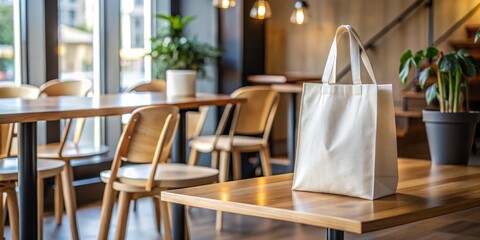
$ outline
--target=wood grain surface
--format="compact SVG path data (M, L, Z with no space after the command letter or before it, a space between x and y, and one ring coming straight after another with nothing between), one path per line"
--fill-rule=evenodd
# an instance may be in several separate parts
M202 106L212 105L221 106L231 102L233 104L246 101L243 99L235 99L227 95L197 93L196 97L166 98L165 93L152 93L138 93L108 94L95 97L76 97L68 96L43 98L34 100L8 99L0 99L0 123L29 122L52 120L57 120L67 118L119 115L129 113L138 107L158 105L171 105L186 109L193 109Z
M305 82L320 81L320 77L312 76L290 75L251 75L247 78L250 82L254 83L267 84L275 84L294 83L300 83Z
M302 93L303 91L303 84L287 83L283 84L273 84L272 83L271 88L278 92L283 93Z
M372 201L336 195L293 191L291 189L293 174L288 174L222 183L186 189L167 191L162 192L162 200L192 206L240 214L293 222L335 229L355 233L364 233L422 220L474 207L480 206L480 167L466 166L432 166L429 161L406 159L399 159L399 173L400 179L397 194Z

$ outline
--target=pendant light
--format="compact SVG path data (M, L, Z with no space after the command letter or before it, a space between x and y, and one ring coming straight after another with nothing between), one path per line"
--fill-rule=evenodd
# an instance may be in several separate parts
M295 2L294 9L290 18L290 21L291 23L300 25L306 23L308 20L308 5L306 1L299 0Z
M271 11L270 6L267 0L256 0L250 12L250 17L257 19L266 19L271 17Z
M213 0L212 5L218 8L220 8L225 9L230 7L234 7L236 5L236 1L234 0Z

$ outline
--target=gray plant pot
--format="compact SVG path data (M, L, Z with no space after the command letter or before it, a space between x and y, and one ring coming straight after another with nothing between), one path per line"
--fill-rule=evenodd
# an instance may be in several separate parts
M443 113L436 110L423 110L423 120L426 126L429 148L433 164L460 165L467 165L469 160L471 148L473 143L476 125L479 121L479 112L472 111L468 112L452 113Z

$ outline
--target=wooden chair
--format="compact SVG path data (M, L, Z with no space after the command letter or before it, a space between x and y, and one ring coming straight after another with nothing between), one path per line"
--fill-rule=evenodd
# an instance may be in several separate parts
M209 168L192 166L181 164L166 163L169 156L174 135L177 129L179 117L178 108L174 107L162 106L164 107L144 107L134 111L120 139L112 165L111 170L102 172L101 177L106 184L102 207L100 232L99 239L107 239L116 192L120 193L118 208L117 225L115 239L124 239L125 237L130 201L137 198L159 196L161 190L189 187L218 182L218 170ZM136 164L120 167L122 161ZM164 220L168 216L168 212L163 211Z
M38 97L40 90L35 86L25 84L21 84L23 85L17 86L13 85L3 86L0 87L0 98L15 98L30 99L34 99L38 98Z
M153 80L149 82L141 82L131 86L126 89L125 92L165 92L166 90L166 84L165 80Z
M209 107L200 107L198 112L192 111L187 112L186 117L187 127L187 131L186 135L188 139L199 136L203 128L204 123L208 113ZM125 90L126 93L135 92L166 92L166 84L165 80L153 80L149 82L141 82L131 86ZM156 214L156 222L157 230L160 231L161 229L161 222L160 215ZM159 199L153 198L156 213L161 212L160 211L158 201ZM134 212L136 209L137 203L138 202L134 201ZM128 115L123 115L127 117L124 118L128 120ZM125 121L122 116L122 121Z
M194 138L190 141L190 147L192 148L189 159L189 164L194 165L198 162L198 152L212 152L212 161L215 168L217 160L216 157L220 152L220 182L228 181L228 169L229 153L233 154L234 181L241 178L240 157L240 153L245 152L259 152L260 154L263 173L267 176L271 175L271 170L269 161L270 155L268 147L268 139L272 124L276 111L279 99L279 94L268 87L260 86L253 86L251 87L243 87L232 93L232 97L246 98L247 102L241 105L234 128L234 135L220 135L223 131L221 123L215 135L211 136L202 136ZM225 111L224 115L229 113ZM259 135L263 137L255 137Z
M80 144L80 140L83 130L85 122L83 117L78 119L66 119L65 126L61 137L60 142L51 143L38 146L37 154L38 158L61 160L65 162L65 167L61 175L61 183L65 202L65 207L69 220L73 239L79 239L76 217L76 202L75 191L73 185L73 170L70 161L105 154L110 150L106 145L96 146L92 144ZM92 85L91 80L78 80L64 81L52 80L40 87L40 97L45 96L49 97L62 96L86 96L90 90ZM69 134L73 124L76 126L72 142L68 140ZM61 224L61 215L56 215L57 224ZM64 206L57 206L62 209ZM60 196L57 200L61 200Z
M7 202L10 219L10 223L12 235L12 239L18 239L19 230L18 223L18 209L17 198L15 190L15 184L18 180L18 159L12 157L16 156L15 144L14 140L16 139L17 135L14 124L2 124L0 127L0 142L1 146L0 150L0 202L3 202L3 193L6 193ZM44 181L45 178L55 177L57 183L60 182L60 174L64 167L64 163L60 161L50 160L37 160L37 164L38 178L37 182L38 192L38 235L41 240L43 235ZM33 86L27 85L22 85L17 87L0 87L0 98L11 98L36 99L39 94L39 89ZM4 228L3 217L0 217L0 236L4 237ZM55 214L62 216L63 209L55 208ZM57 185L55 192L56 197L61 192ZM0 216L3 216L3 204L0 207Z
M214 136L202 136L194 138L189 142L191 149L189 160L189 165L196 165L199 157L199 153L211 153L211 163L213 168L217 168L218 162L218 157L220 154L220 170L219 181L224 182L228 180L230 160L230 152L233 156L233 179L237 180L241 178L241 152L259 152L263 174L267 176L271 175L270 156L268 145L268 138L279 101L279 94L269 87L261 86L242 87L233 93L231 97L246 98L247 102L242 104L238 109L233 118L229 135L222 135L229 114L228 107L224 112L216 132ZM216 230L220 231L222 227L222 216L221 212L217 212ZM263 137L255 137L261 135Z

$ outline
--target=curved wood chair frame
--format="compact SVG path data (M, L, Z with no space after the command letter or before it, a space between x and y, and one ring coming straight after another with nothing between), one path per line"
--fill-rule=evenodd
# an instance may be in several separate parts
M166 84L165 80L153 80L149 82L141 82L133 85L129 87L124 91L126 92L165 92L166 90Z
M121 239L125 238L130 201L145 197L158 197L162 190L195 186L218 181L218 171L213 171L209 168L188 166L183 164L173 164L167 163L176 130L178 126L179 118L178 107L146 107L138 109L133 112L128 124L122 133L112 165L111 170L102 172L101 177L106 184L102 207L102 213L99 239L107 239L116 192L120 193L118 208L117 225L115 239ZM162 214L164 220L168 217L168 211L156 210L156 215ZM120 167L122 162L128 162L136 164ZM159 199L155 198L155 204L160 205Z
M58 181L58 185L62 187L65 207L70 224L73 240L79 239L78 229L76 217L76 208L77 210L75 191L73 185L73 171L70 160L86 158L103 154L109 152L109 147L102 145L103 146L79 145L85 124L85 118L78 118L76 119L65 119L65 124L60 141L56 143L51 143L44 145L38 146L37 154L39 158L60 160L64 161L65 165L64 169L61 174L61 181ZM91 91L92 83L89 79L60 81L56 79L49 81L40 87L40 97L73 96L86 96ZM74 127L73 142L68 140L70 131ZM57 224L61 224L61 214L56 216ZM58 207L63 209L63 205Z
M1 146L0 159L0 182L2 185L1 193L6 193L7 202L10 215L11 230L13 239L18 239L18 209L17 198L15 192L15 184L18 180L18 168L13 166L18 163L18 159L6 159L16 157L17 153L13 151L14 141L17 136L15 124L0 124L0 141ZM48 160L37 160L37 166L38 178L37 182L38 206L38 235L41 240L43 236L44 195L43 197L44 181L45 178L55 177L55 183L57 187L54 192L55 198L55 204L54 213L57 219L62 218L63 208L63 204L61 186L60 175L64 167L64 163L60 161ZM36 99L39 95L40 91L37 87L29 85L0 87L0 98L9 98ZM0 236L4 235L3 221L3 217L0 224ZM0 216L3 216L3 204L0 210Z
M232 97L239 97L246 98L247 102L235 108L235 112L233 116L228 136L222 135L229 117L232 106L227 106L221 118L214 136L201 136L190 141L191 150L189 160L189 165L196 165L199 157L199 152L211 152L211 167L220 169L219 181L224 182L228 180L230 164L230 152L233 156L233 179L237 180L241 178L241 152L259 152L263 174L267 176L271 175L270 156L270 152L268 146L268 140L278 104L280 95L269 87L261 86L250 86L241 88L232 93ZM222 227L222 213L217 211L216 230L220 231ZM262 135L261 138L238 136L240 135ZM200 148L199 145L205 143L206 138L208 147ZM236 140L241 140L242 144L236 144ZM251 115L258 114L257 118ZM220 166L217 165L220 159Z

